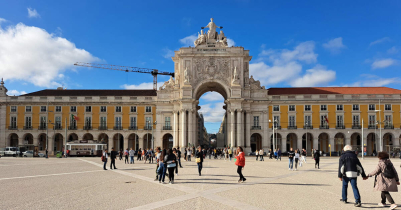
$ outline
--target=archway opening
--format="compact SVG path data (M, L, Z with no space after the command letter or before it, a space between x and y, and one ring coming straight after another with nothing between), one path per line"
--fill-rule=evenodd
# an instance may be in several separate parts
M251 148L251 152L255 152L260 150L261 148L262 150L262 137L259 133L255 133L251 135L251 140L250 144Z
M19 143L18 140L18 135L14 133L12 133L9 138L9 140L10 144L9 142L10 147L17 147Z
M94 138L92 134L90 133L86 133L85 135L84 133L83 140L86 141L93 140Z
M122 151L120 150L124 151L125 150L124 145L124 138L122 134L120 133L118 133L113 136L113 146L116 152L117 151Z
M39 146L39 150L42 151L46 149L46 134L44 133L40 133L42 134L39 134L38 138Z
M128 140L128 148L132 148L134 150L138 150L139 148L139 139L138 135L137 135L134 133L133 133L129 135Z
M383 136L383 151L387 152L388 153L393 150L393 139L394 139L392 134L390 133L385 133Z
M170 134L168 133L163 136L162 149L172 149L173 147L173 136Z
M148 133L144 135L143 138L143 146L142 150L147 150L152 148L152 134L150 133Z
M302 140L302 148L297 148L301 150L302 149L306 149L307 152L310 151L310 148L313 148L313 135L310 133L305 133L304 135L303 133Z
M54 140L54 151L57 152L62 151L63 145L63 138L62 134L58 133L56 135L55 133Z
M325 152L329 151L329 137L327 133L321 133L318 137L318 147L317 149L323 152Z
M101 142L99 143L106 144L107 144L107 148L103 148L106 149L110 148L109 147L109 138L107 134L103 133L101 133L100 135L99 133L98 140L99 141Z
M33 145L33 135L29 133L28 133L26 134L25 134L23 138L24 140L23 144L26 145Z
M358 153L362 151L361 136L359 133L353 133L351 136L351 145L354 151L357 151Z
M366 142L367 151L368 155L370 155L374 153L377 154L377 148L376 143L377 135L374 134L376 133L369 133L367 137L367 144Z
M67 141L68 139L68 143L69 142L78 140L78 135L74 133L70 133L72 134L69 134Z
M297 149L297 135L295 133L291 133L287 135L286 142L286 151L290 151L290 148L293 148L293 150Z
M345 135L342 133L337 133L334 138L334 151L339 152L341 152L343 149L345 145Z
M275 133L274 138L274 142L273 139L273 134L272 134L270 139L271 145L270 149L274 152L273 142L275 143L275 147L276 151L278 149L282 150L281 146L282 138L281 134L277 133Z

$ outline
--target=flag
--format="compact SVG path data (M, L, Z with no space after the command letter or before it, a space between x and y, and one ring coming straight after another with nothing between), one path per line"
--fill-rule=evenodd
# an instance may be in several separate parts
M71 118L77 121L78 119L78 117L72 114L71 113Z
M329 122L327 116L324 116L325 121L329 124Z

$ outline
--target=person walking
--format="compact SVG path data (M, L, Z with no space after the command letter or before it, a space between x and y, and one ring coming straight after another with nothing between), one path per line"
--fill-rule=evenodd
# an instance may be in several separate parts
M192 150L190 149L188 149L187 153L188 157L187 155L187 161L191 161Z
M120 149L119 154L119 159L121 162L123 155L123 149Z
M231 148L228 148L229 158L231 162L232 158L233 153ZM210 158L209 157L209 159L210 159Z
M164 160L165 154L166 154L166 150L164 149L161 153L158 160L159 166L159 168L157 170L159 177L158 176L159 182L160 183L166 184L165 183L166 167Z
M280 149L278 149L277 154L277 161L279 158L281 162L281 156L282 154Z
M293 170L293 166L295 153L293 150L293 148L290 148L290 151L288 151L289 165L289 170L293 171L291 170Z
M168 173L169 179L169 184L174 184L174 170L176 167L176 161L177 163L176 157L173 153L172 149L170 149L169 148L167 156L166 154L164 158L164 163L167 164Z
M238 146L236 152L236 157L235 155L236 160L235 165L237 165L237 173L239 174L240 178L238 181L238 183L242 183L246 181L246 178L243 176L242 171L245 165L245 155L242 147Z
M260 161L264 161L264 152L262 148L259 152L260 160Z
M130 164L134 164L134 158L135 152L131 147L129 153L130 160Z
M300 152L298 148L297 151L296 150L294 158L295 166L295 171L297 171L298 162L300 157Z
M141 148L140 148L137 153L137 162L139 160L140 161L141 160L141 156L142 152Z
M158 181L159 179L159 173L158 169L160 165L159 166L159 161L161 154L160 147L157 147L155 151L155 155L156 167L156 179L153 181Z
M129 165L129 160L128 159L129 153L128 148L124 151L125 163L126 165L128 163Z
M181 168L183 168L181 164L181 152L179 147L177 147L177 152L178 156L177 154L177 160L180 167Z
M186 147L184 153L184 160L187 161L187 155L188 151Z
M315 162L315 167L316 169L316 165L319 170L320 168L320 155L319 150L315 150L313 158L314 158Z
M149 164L152 163L153 163L153 151L154 150L150 149L148 151L147 157L148 155Z
M173 153L176 157L177 161L175 169L175 175L178 176L178 166L179 168L178 163L178 154L176 148L173 148Z
M340 201L347 203L347 193L348 183L351 183L355 199L354 207L361 207L361 199L357 185L357 177L360 173L365 181L367 178L365 172L355 152L351 151L352 147L349 145L344 146L344 152L341 156L339 160L338 177L342 183L342 198ZM315 156L319 155L319 151L315 151ZM315 159L316 161L316 156Z
M255 152L256 157L256 161L258 161L259 155L259 151L257 149Z
M306 163L306 157L307 153L306 155L306 149L302 149L301 156L302 158L300 162L301 165L302 166L301 162L302 164L302 162L305 163Z
M106 166L108 158L108 156L107 149L105 149L102 155L103 156L102 160L104 164L103 168L105 169L103 170L107 170Z
M111 152L110 153L111 162L110 165L110 169L114 169L112 167L113 165L115 170L116 168L117 169L115 165L115 161L117 158L118 154L114 149L114 147L113 147Z
M203 152L200 145L199 147L198 145L198 149L195 154L196 160L196 162L198 166L198 170L199 176L201 176L201 172L203 167Z
M276 160L277 162L278 158L278 151L276 149L274 152L274 157Z
M400 180L395 168L389 158L389 154L385 152L379 152L378 155L379 160L378 164L374 170L366 176L371 177L375 176L374 187L375 191L381 191L381 202L378 204L381 208L386 206L386 198L391 205L389 209L395 209L397 206L389 192L398 192L398 188L397 185L400 185Z

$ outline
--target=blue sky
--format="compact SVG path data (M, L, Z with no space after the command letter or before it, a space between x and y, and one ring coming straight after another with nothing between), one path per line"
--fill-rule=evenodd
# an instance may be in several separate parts
M119 72L95 69L75 68L72 64L77 61L103 63L159 69L165 71L173 71L172 53L181 47L191 45L194 35L213 17L217 25L224 25L224 32L234 46L243 46L253 57L250 68L252 75L267 87L314 86L386 86L400 89L401 43L401 1L246 1L248 0L199 2L193 1L39 1L0 0L0 76L4 77L10 96L62 85L70 89L104 89L151 88L152 75ZM209 132L217 132L223 112L222 107L222 98L212 93L203 96L200 101L201 109L206 118L206 126ZM161 82L169 78L161 76L157 78Z

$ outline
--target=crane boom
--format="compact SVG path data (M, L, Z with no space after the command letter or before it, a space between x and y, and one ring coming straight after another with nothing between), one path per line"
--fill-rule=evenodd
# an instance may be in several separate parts
M154 78L153 83L153 89L156 90L157 90L157 75L169 75L173 77L174 77L174 73L170 72L168 72L158 71L157 69L153 69L136 67L123 66L108 64L85 63L81 62L76 62L74 65L78 66L96 68L105 69L116 70L121 71L128 72L145 73L152 74Z

